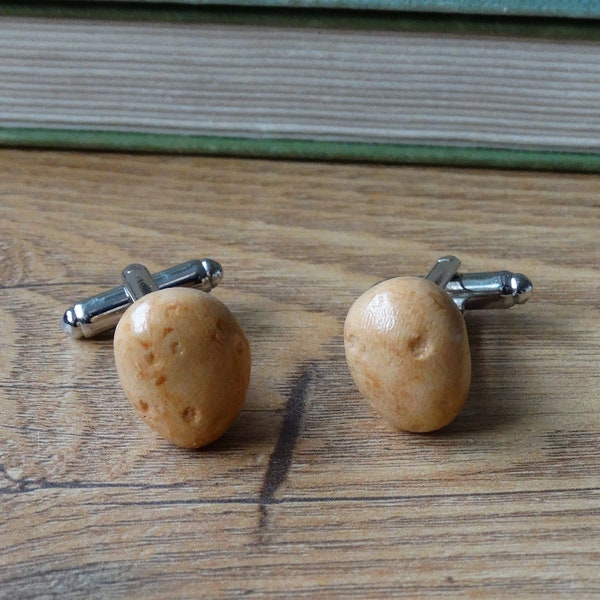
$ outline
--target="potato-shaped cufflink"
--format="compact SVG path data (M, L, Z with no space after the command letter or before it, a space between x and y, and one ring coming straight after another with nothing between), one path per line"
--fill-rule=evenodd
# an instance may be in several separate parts
M114 340L115 363L123 389L138 414L152 429L176 445L187 448L199 448L219 438L231 425L243 407L251 370L251 353L244 331L226 306L207 292L218 284L222 276L221 266L214 261L207 259L203 261L191 261L151 276L143 265L130 265L123 272L124 286L79 303L65 313L62 326L72 337L90 337L117 324ZM180 285L201 287L196 289Z
M383 281L368 290L356 300L348 312L344 327L344 343L347 363L352 377L360 392L393 428L414 432L429 432L442 428L454 419L464 404L470 387L471 367L467 330L461 311L478 308L506 308L527 301L533 287L525 276L504 271L466 275L456 274L460 263L456 257L448 256L440 259L426 278L400 277Z

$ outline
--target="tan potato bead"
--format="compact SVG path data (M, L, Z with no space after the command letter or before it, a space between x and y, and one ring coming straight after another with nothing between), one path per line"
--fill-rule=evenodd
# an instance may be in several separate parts
M359 297L350 309L345 322L344 333L345 352L350 372L359 390L382 416L395 428L413 432L425 432L437 430L453 420L465 402L470 385L471 371L470 355L466 327L463 317L449 296L437 285L426 279L413 277L402 277L384 281L376 285Z
M226 306L210 294L190 288L171 288L145 295L129 307L120 320L115 332L114 351L117 370L123 389L140 417L155 431L178 446L189 448L201 447L217 439L228 429L242 409L250 377L251 359L249 344L241 327Z

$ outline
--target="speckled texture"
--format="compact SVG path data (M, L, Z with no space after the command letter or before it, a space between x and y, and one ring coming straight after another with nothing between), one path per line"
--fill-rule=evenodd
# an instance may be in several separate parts
M395 428L415 432L427 432L442 428L453 420L465 402L470 385L471 367L467 332L463 317L448 295L438 286L423 278L403 277L382 281L359 297L349 310L344 327L344 340L346 357L351 374L360 391L380 414Z
M174 288L148 294L129 307L119 322L114 336L114 351L117 370L123 389L140 417L155 431L178 446L189 448L201 447L217 439L229 428L242 408L250 377L251 359L249 344L241 327L226 306L210 294L188 288Z

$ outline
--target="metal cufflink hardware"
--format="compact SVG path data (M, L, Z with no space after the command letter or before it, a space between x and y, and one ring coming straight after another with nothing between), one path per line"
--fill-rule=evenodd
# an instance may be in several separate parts
M127 282L123 285L79 302L65 311L62 322L63 332L74 338L89 338L115 328L120 318L128 307L133 301L132 296L127 289ZM151 276L147 285L157 289L163 289L182 286L189 287L195 287L207 293L221 282L223 274L222 267L217 261L210 259L202 260L191 260L159 272Z
M151 275L143 265L131 264L122 271L123 286L87 299L68 309L63 316L63 330L73 338L91 337L116 326L114 337L114 353L117 372L124 391L139 416L155 431L176 445L187 448L198 448L216 440L228 429L242 409L250 379L251 361L250 347L243 330L233 315L225 305L208 292L220 283L222 276L221 265L212 259L190 261Z
M399 277L382 281L368 290L354 302L347 315L344 327L344 346L349 370L360 392L383 417L395 428L413 432L427 432L442 428L455 418L467 398L471 377L471 362L466 326L462 313L468 310L509 307L525 303L531 296L532 284L525 275L506 271L459 274L460 260L453 256L441 257L425 278Z
M470 274L459 274L458 272L461 262L457 257L449 255L440 258L425 278L436 284L447 292L459 309L463 312L467 310L509 308L515 305L524 304L530 298L532 290L532 283L525 275L504 270L493 272L482 272Z

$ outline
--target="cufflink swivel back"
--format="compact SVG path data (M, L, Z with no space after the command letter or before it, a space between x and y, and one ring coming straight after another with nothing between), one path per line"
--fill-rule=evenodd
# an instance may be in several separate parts
M153 275L142 265L131 264L123 270L123 286L85 300L68 309L63 316L63 330L73 338L91 337L116 326L114 337L114 353L117 372L125 393L140 417L155 431L176 445L187 448L201 447L217 439L228 429L242 409L250 378L251 356L249 345L242 328L227 307L208 292L221 282L222 268L215 260L189 261Z
M115 328L120 318L133 301L124 285L123 285L82 301L76 304L65 311L62 322L63 331L73 338L92 337ZM221 282L223 275L222 267L218 262L211 259L203 260L191 260L159 272L151 276L154 285L160 289L175 287L195 287L207 293Z
M440 258L426 278L402 277L385 280L372 287L356 300L348 312L344 327L344 345L349 370L360 392L393 427L412 432L428 432L442 428L455 418L467 398L471 377L471 362L466 326L462 314L466 310L509 307L526 302L531 295L532 285L526 276L505 271L469 274L457 274L460 262L454 255Z

